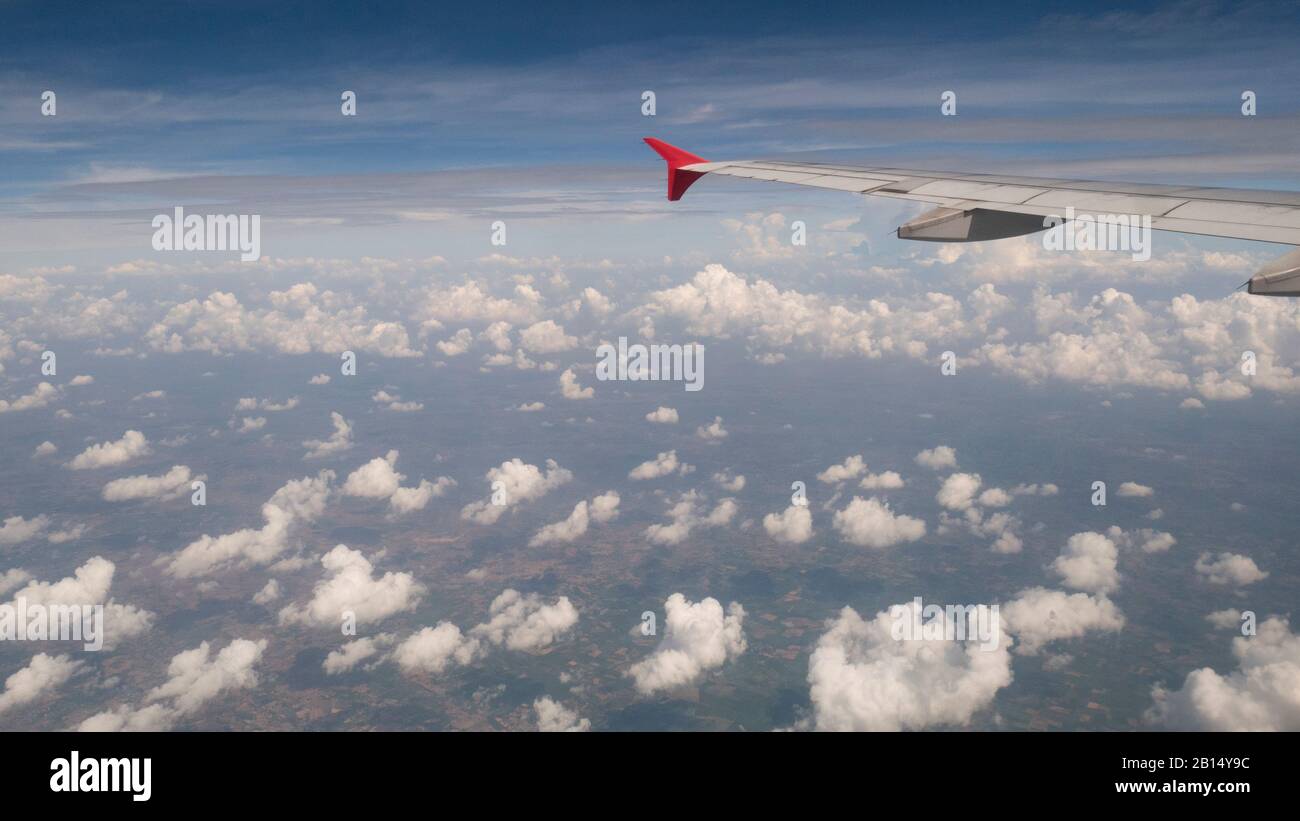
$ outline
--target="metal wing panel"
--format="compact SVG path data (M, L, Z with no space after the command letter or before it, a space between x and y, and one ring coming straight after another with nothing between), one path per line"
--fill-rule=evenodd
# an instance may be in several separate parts
M1062 216L1070 206L1080 213L1151 215L1153 228L1184 233L1300 245L1300 192L1107 182L937 171L923 171L886 167L857 167L835 164L782 161L739 161L683 164L679 169L700 174L712 173L929 203L956 209L980 209L1041 216Z

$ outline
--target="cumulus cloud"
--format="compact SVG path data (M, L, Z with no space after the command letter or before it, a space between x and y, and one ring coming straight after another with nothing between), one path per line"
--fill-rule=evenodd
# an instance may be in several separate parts
M899 473L892 471L886 471L879 473L870 473L864 476L859 484L860 488L866 490L883 490L898 489L905 486L905 482Z
M816 729L827 731L884 731L917 730L941 726L967 726L977 712L990 706L997 692L1012 683L1009 642L1004 634L991 650L975 639L977 612L940 614L951 636L956 634L957 619L969 619L961 626L968 639L960 641L927 634L904 640L894 638L894 626L902 619L913 619L914 602L884 610L868 621L846 606L819 639L809 661L808 679Z
M663 638L652 654L630 668L627 674L633 678L636 689L644 695L692 684L708 671L720 668L725 662L736 658L746 650L747 644L743 628L745 609L737 602L730 603L725 613L719 601L711 597L692 604L680 593L674 593L665 602L666 619Z
M590 506L586 500L577 503L570 515L564 520L544 526L530 539L529 546L537 546L559 542L571 542L586 534L590 521L607 522L617 517L620 498L616 492L610 491L591 500Z
M267 645L267 640L234 639L213 658L210 644L205 641L196 648L182 652L173 657L168 668L168 680L148 693L145 698L146 706L136 709L125 705L92 716L77 726L80 731L103 732L168 730L180 719L195 713L204 705L223 693L254 688L260 683L255 667L260 661Z
M146 342L155 350L168 353L203 351L214 353L268 351L294 355L320 352L338 355L346 351L363 351L389 358L419 357L421 352L412 348L408 333L402 323L367 319L364 307L344 305L344 298L334 292L318 290L314 284L307 282L269 293L270 307L246 307L234 294L218 291L201 300L196 299L173 306L146 334Z
M400 453L396 450L391 450L383 457L377 457L349 474L341 489L344 495L373 499L388 499L391 513L400 515L422 509L434 498L444 495L456 482L448 477L440 477L434 482L422 479L416 487L402 488L401 483L406 477L394 469Z
M953 473L946 478L936 496L936 501L945 508L957 511L964 511L976 504L976 495L979 491L982 484L980 474L962 473Z
M263 505L261 511L265 524L259 529L244 529L216 537L205 534L165 561L166 572L175 577L184 578L208 575L231 566L268 565L289 547L290 538L296 528L317 519L324 513L335 475L333 471L322 471L315 477L306 477L286 483Z
M534 354L546 355L570 350L577 346L577 339L566 334L563 327L548 319L534 324L524 329L520 334L520 345L526 350Z
M252 600L254 604L266 605L278 599L281 594L281 588L279 582L275 579L270 579L254 596Z
M325 440L308 440L301 443L307 450L304 459L315 459L328 457L349 450L352 446L352 425L339 412L331 412L331 420L335 431Z
M816 478L823 483L832 484L839 483L860 476L866 471L867 467L862 455L854 455L847 458L843 464L832 465L825 470L817 474Z
M664 524L655 524L648 527L644 533L651 542L662 544L679 544L686 539L695 528L701 526L722 526L728 524L734 517L738 509L734 500L729 498L721 499L707 515L703 511L704 497L694 489L679 496L675 501L670 503L668 512L669 522Z
M1260 570L1252 558L1242 555L1229 552L1221 552L1213 557L1209 551L1200 554L1194 565L1196 571L1212 584L1242 586L1254 583L1268 577L1268 572Z
M956 450L950 446L941 445L934 448L920 451L915 458L916 464L935 470L952 469L957 467Z
M690 466L679 463L675 449L657 454L655 458L642 463L631 470L628 475L631 480L649 480L663 477L679 471L684 474L690 472Z
M72 660L68 655L51 656L44 653L38 653L32 657L28 665L6 678L4 690L0 694L0 714L12 708L30 703L45 693L56 689L66 683L81 666L81 662Z
M491 487L491 495L487 500L471 503L462 508L461 518L480 524L493 524L508 510L521 503L535 500L572 480L574 474L560 466L553 460L547 459L545 472L536 465L527 464L517 457L490 469L485 476Z
M690 282L651 294L646 305L647 311L682 321L691 333L716 337L738 337L746 339L754 349L771 349L776 357L793 348L829 356L854 355L877 359L888 353L918 358L925 355L929 340L966 336L987 326L987 316L968 316L960 300L944 294L930 293L909 304L873 300L860 309L846 305L842 299L781 289L761 278L752 282L714 263L696 274Z
M32 392L12 400L6 400L0 399L0 413L15 412L45 407L58 396L58 389L47 382L40 382Z
M535 700L533 705L537 720L539 732L585 732L590 730L590 721L585 718L580 718L576 712L564 707L546 695Z
M709 425L697 427L696 433L697 437L709 441L719 441L728 437L728 432L723 425L722 418L717 415Z
M767 514L764 518L762 523L765 530L768 534L778 541L787 543L800 544L809 540L813 534L811 514L806 504L802 505L791 505L780 514L774 513Z
M1166 552L1178 542L1170 533L1145 528L1129 531L1125 531L1115 525L1107 530L1106 535L1121 548L1139 547L1145 553L1157 553Z
M109 596L117 567L114 563L100 556L94 556L75 569L72 575L53 582L30 581L13 592L13 599L8 603L17 610L19 600L29 607L78 607L99 605L103 606L103 650L113 650L124 641L148 632L155 622L156 614L130 604L122 604Z
M151 452L147 439L141 432L128 429L120 440L92 445L68 462L68 467L74 470L93 469L121 465L135 458Z
M178 465L172 467L168 472L159 476L140 475L121 478L109 481L102 490L102 497L107 501L128 501L146 499L166 501L180 497L190 491L191 481L206 481L206 475L192 475L191 470L188 466Z
M493 645L502 645L511 650L537 651L546 648L567 634L578 621L578 611L566 596L560 596L551 604L545 604L537 593L523 594L508 588L495 598L489 607L489 620L470 629L470 636Z
M1152 689L1153 705L1147 713L1148 720L1175 730L1229 731L1300 731L1300 637L1291 632L1287 619L1272 617L1261 623L1255 636L1234 638L1232 644L1233 655L1237 661L1237 669L1225 675L1205 666L1188 674L1180 688L1173 691L1159 684Z
M926 525L923 520L900 514L893 513L888 504L873 497L866 499L855 496L846 508L833 514L833 526L845 540L856 545L880 549L903 543L916 541L925 535Z
M1114 541L1099 533L1090 531L1075 534L1071 536L1062 552L1054 561L1052 567L1062 578L1065 585L1074 589L1103 594L1113 592L1119 585L1120 577L1117 569L1118 549Z
M361 552L339 544L320 559L328 575L316 584L312 598L304 604L286 606L279 613L280 624L301 624L318 627L337 627L341 625L345 614L350 614L358 625L381 621L397 613L414 609L426 591L409 572L389 572L375 578L373 565Z
M1121 484L1116 495L1123 497L1151 497L1154 493L1154 489L1149 486L1139 484L1135 482L1127 481Z
M436 346L441 353L448 357L454 357L466 353L472 345L474 340L473 334L468 328L461 328L451 338L437 342Z
M12 516L5 519L0 527L0 546L12 546L34 538L44 532L50 524L49 518L44 515L39 515L29 519L19 516Z
M1022 590L1015 599L1000 606L1000 615L1007 631L1016 637L1015 653L1023 655L1037 655L1045 645L1055 640L1080 637L1091 631L1117 632L1124 626L1125 620L1118 608L1104 595L1091 595L1084 593L1070 593L1038 587Z
M679 415L677 409L661 406L655 410L646 414L645 418L652 423L663 424L676 424L679 420Z
M594 397L594 388L584 388L578 383L576 375L571 368L564 370L559 379L562 395L565 399L576 400L590 399Z
M746 479L744 475L734 475L727 471L721 471L714 474L712 478L714 482L728 492L737 493L744 489L746 483Z
M454 623L441 622L435 627L426 627L401 642L393 651L393 658L403 671L409 673L418 672L440 674L453 664L467 665L480 655L481 650L479 640L466 637Z
M336 675L350 671L360 664L381 654L385 648L391 645L395 640L394 634L384 633L371 637L363 637L347 642L340 649L329 652L321 667L327 675Z

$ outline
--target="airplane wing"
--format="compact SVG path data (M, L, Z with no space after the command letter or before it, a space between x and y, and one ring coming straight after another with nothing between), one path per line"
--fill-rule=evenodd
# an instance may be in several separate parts
M747 178L930 203L938 207L898 227L897 236L903 239L946 242L984 241L1034 233L1050 226L1049 217L1061 221L1069 214L1149 216L1152 229L1300 246L1300 192L1104 182L875 167L857 167L821 163L766 161L711 162L649 136L645 140L668 164L668 200L678 200L695 181L707 174ZM1249 293L1272 296L1300 296L1300 247L1257 272L1247 284Z

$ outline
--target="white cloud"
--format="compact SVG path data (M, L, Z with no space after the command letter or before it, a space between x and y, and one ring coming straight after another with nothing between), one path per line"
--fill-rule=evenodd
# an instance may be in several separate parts
M734 517L737 511L737 505L733 499L724 498L706 515L702 515L702 505L704 498L694 489L679 496L675 502L670 503L668 514L670 521L666 524L657 524L649 526L644 533L651 542L662 544L679 544L689 536L693 529L699 526L722 526L728 524Z
M44 515L39 515L28 520L21 516L12 516L3 520L3 524L0 528L0 546L9 546L18 544L33 538L44 532L50 524L49 518Z
M345 614L351 614L359 625L381 621L397 613L414 609L426 591L410 573L390 571L377 578L373 575L374 567L361 552L340 544L324 555L320 561L328 575L315 585L313 596L306 604L288 605L279 612L279 623L284 624L301 624L318 627L340 627Z
M1267 577L1269 573L1259 569L1254 560L1246 556L1229 552L1221 552L1214 558L1208 551L1200 554L1195 563L1195 570L1213 584L1243 586L1257 582Z
M832 484L839 483L860 476L866 471L867 467L862 455L854 455L847 458L843 464L832 465L822 472L817 474L816 478L823 483Z
M833 518L833 526L845 540L853 544L879 549L906 542L912 542L924 537L926 530L925 521L908 516L893 513L888 505L873 497L865 500L856 496L844 510L836 512Z
M58 394L58 389L47 382L40 382L32 393L21 396L13 401L0 399L0 413L15 412L46 407Z
M457 626L449 622L440 622L435 628L426 627L401 642L393 652L393 658L404 672L411 673L419 672L439 674L445 671L453 662L462 665L469 665L481 652L479 640L465 637Z
M234 639L213 658L208 642L203 642L195 649L182 652L173 657L168 669L169 680L151 691L145 701L172 699L172 706L180 715L189 715L223 692L255 688L259 682L255 668L268 644L265 639L254 641L243 639Z
M533 705L537 720L539 732L585 732L590 730L590 721L585 718L580 718L577 713L564 707L546 695L535 700Z
M684 473L689 472L687 466L679 462L675 449L657 454L655 458L642 463L631 470L627 476L632 480L649 480L664 477L680 470Z
M577 378L572 369L566 369L559 378L562 396L566 399L577 400L590 399L594 397L594 388L584 388L578 383Z
M870 473L863 477L859 485L862 490L881 490L898 489L905 486L905 482L898 473L891 471L885 471L878 474Z
M566 635L578 621L578 611L566 596L561 596L551 604L544 604L538 594L523 594L508 588L495 598L489 607L489 620L470 629L470 637L495 645L502 645L512 650L534 651L543 649Z
M1146 528L1126 532L1117 526L1113 526L1107 530L1106 535L1119 546L1125 548L1138 547L1145 553L1157 553L1166 552L1177 543L1176 538L1169 533Z
M976 504L976 495L982 486L982 480L979 474L963 473L953 473L946 478L936 496L936 501L945 508L957 511L965 511Z
M143 499L154 499L160 501L165 501L178 498L189 491L192 481L202 481L206 479L205 475L192 475L189 466L178 465L173 467L166 473L159 476L139 475L111 480L103 487L102 496L106 501L127 501Z
M925 635L909 640L896 640L892 632L898 619L912 619L913 602L880 612L871 620L863 620L852 608L844 608L823 634L810 658L808 676L816 729L830 731L893 731L968 725L975 713L990 706L997 692L1012 682L1009 641L1003 634L994 649L987 649L977 640L958 641ZM967 621L965 636L975 636L974 625Z
M448 357L454 357L466 353L472 345L474 340L472 332L466 328L461 328L449 339L437 342L436 346L441 353Z
M75 457L67 466L74 470L91 469L121 465L139 456L151 453L147 438L138 431L128 429L120 440L92 445Z
M574 474L560 466L553 460L547 459L545 472L537 466L524 463L520 458L514 458L488 470L486 478L491 487L491 494L487 500L471 503L462 508L461 518L480 524L493 524L508 510L521 503L536 500L550 491L571 481Z
M529 546L538 546L558 542L572 542L586 533L589 525L588 505L585 500L577 503L567 519L544 526L529 540Z
M281 587L279 583L276 579L270 579L254 596L252 600L254 604L266 605L279 599L281 595Z
M713 475L712 480L725 490L732 493L737 493L744 489L746 483L746 479L744 475L733 475L728 471L721 471Z
M33 458L35 458L55 454L58 450L57 446L48 440L37 446L33 453Z
M918 465L935 470L952 469L957 467L956 450L950 446L941 445L931 449L922 450L916 455L915 460Z
M524 329L520 334L520 345L530 353L544 355L570 350L577 346L578 339L566 334L563 327L548 319L534 324Z
M352 431L351 423L338 412L331 412L331 419L334 431L327 440L308 440L301 443L307 450L304 459L311 459L324 458L350 449L353 443L351 439Z
M1116 543L1100 533L1090 531L1075 534L1071 536L1062 552L1053 563L1053 568L1062 578L1066 586L1074 589L1103 594L1112 592L1118 587L1120 579L1117 569L1118 553Z
M728 436L728 431L723 427L721 416L716 416L709 425L697 427L696 433L697 437L709 441L718 441L724 439Z
M806 505L791 505L780 514L774 513L767 514L764 518L762 523L765 530L768 534L778 541L795 544L800 544L809 540L813 534L811 513Z
M345 643L340 649L330 652L322 664L324 672L328 675L337 675L352 670L359 664L380 654L384 648L391 645L396 639L392 633L383 633L372 637L363 637Z
M286 354L326 353L338 355L346 351L364 351L390 358L419 357L421 352L412 349L407 331L401 323L367 319L364 308L347 306L340 295L330 291L321 292L310 282L296 284L284 291L273 291L268 296L272 308L246 307L232 293L216 291L201 301L196 299L173 306L164 317L150 328L145 337L152 349L164 352L203 351L218 354L235 351L270 351Z
M1123 497L1150 497L1155 493L1152 487L1143 485L1129 481L1121 483L1116 495Z
M645 417L649 422L660 424L675 424L679 422L679 415L677 409L661 406L654 411L647 413Z
M590 521L607 522L617 517L620 498L616 492L611 491L593 499L590 505L585 500L577 503L570 515L564 520L544 526L529 541L529 546L537 546L559 542L572 542L587 533Z
M38 653L32 657L28 665L9 676L5 682L5 688L0 694L0 713L36 700L44 693L56 689L66 683L81 666L81 662L72 660L68 655L51 656L44 653Z
M663 638L652 654L631 667L628 672L639 692L646 695L694 683L706 672L722 667L725 662L736 658L745 651L747 644L743 629L745 611L738 602L729 603L725 614L719 600L706 598L696 603L688 602L682 593L674 593L665 602L666 619Z
M155 620L155 614L132 605L119 603L109 595L116 569L114 563L99 556L94 556L75 569L72 575L53 582L31 581L13 592L12 606L16 608L18 600L24 600L27 606L66 606L75 607L102 605L104 609L103 635L103 650L113 650L123 641L143 634L151 629Z
M1260 623L1256 636L1233 638L1232 649L1239 667L1224 676L1207 667L1188 673L1180 689L1170 690L1158 684L1152 691L1153 705L1147 714L1149 720L1175 730L1230 731L1300 731L1300 636L1291 633L1288 620L1275 617Z
M440 477L434 482L422 479L416 487L403 488L399 484L407 478L394 469L399 455L398 450L391 450L383 457L374 459L350 474L341 489L345 495L375 499L388 499L391 512L398 515L421 510L434 498L440 497L458 483L448 477Z
M1055 640L1080 637L1090 631L1118 632L1124 626L1125 620L1118 608L1104 595L1095 596L1084 593L1072 593L1035 587L1020 592L1015 599L1000 606L1000 611L1006 630L1017 638L1015 653L1023 655L1037 655L1045 645Z
M306 477L286 483L263 505L261 512L266 524L259 529L244 529L216 537L205 534L165 561L166 571L179 579L207 575L229 566L267 565L289 547L289 539L296 527L319 518L324 512L335 474L331 471L322 471L315 477Z

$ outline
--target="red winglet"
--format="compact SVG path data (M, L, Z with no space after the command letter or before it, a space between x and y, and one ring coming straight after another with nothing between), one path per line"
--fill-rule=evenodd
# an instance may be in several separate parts
M707 160L652 137L647 137L643 140L666 161L668 169L668 200L678 201L692 183L707 172L681 170L682 166L707 162Z

